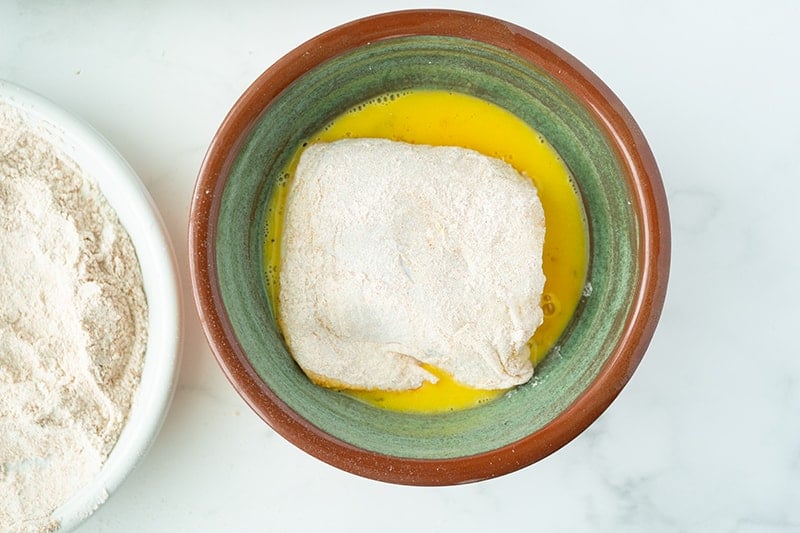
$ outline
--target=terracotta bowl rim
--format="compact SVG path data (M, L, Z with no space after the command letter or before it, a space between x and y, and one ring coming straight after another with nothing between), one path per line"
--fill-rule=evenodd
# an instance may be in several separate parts
M657 164L641 130L623 104L601 80L577 59L540 35L509 22L479 14L442 9L420 9L381 13L343 24L310 39L285 55L259 76L236 102L213 138L200 170L192 201L189 225L189 260L193 294L202 325L218 363L233 386L256 413L287 440L317 458L343 470L375 480L412 485L448 485L482 480L509 473L534 463L561 448L586 429L609 406L629 380L641 360L656 328L666 294L670 255L670 231L666 197ZM321 62L352 49L389 37L439 35L477 40L507 50L543 68L578 97L605 131L630 179L632 196L641 226L639 262L641 273L621 339L592 384L569 407L541 429L509 445L476 455L446 459L419 459L394 457L358 448L326 433L300 416L263 383L238 344L224 308L216 276L215 251L216 224L221 193L236 154L265 107L291 82Z

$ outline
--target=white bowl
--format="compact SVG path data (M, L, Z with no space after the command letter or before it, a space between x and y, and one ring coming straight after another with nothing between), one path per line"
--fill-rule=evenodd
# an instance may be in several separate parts
M54 511L53 518L60 522L62 531L70 530L91 515L123 481L148 451L160 429L173 395L178 373L182 328L179 286L174 253L162 220L148 192L134 171L112 145L88 124L40 96L6 81L0 80L0 100L20 109L41 123L43 134L81 167L85 174L94 179L131 237L140 263L148 306L148 340L141 379L126 423L117 442L98 475L87 485Z

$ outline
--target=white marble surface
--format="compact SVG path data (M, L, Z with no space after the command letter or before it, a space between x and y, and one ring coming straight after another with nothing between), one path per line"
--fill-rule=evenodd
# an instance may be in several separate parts
M577 56L607 82L637 118L659 162L670 202L673 228L672 276L663 318L643 363L624 392L592 427L561 451L526 469L492 481L451 488L411 488L381 484L340 472L294 448L260 421L238 397L219 371L200 329L189 292L186 235L188 208L195 177L208 143L232 102L259 73L297 44L339 23L372 13L427 4L395 1L191 2L164 1L0 2L0 76L40 93L84 117L113 142L142 177L166 220L180 263L187 320L179 388L162 432L147 459L79 532L264 531L474 531L480 530L570 532L662 532L683 531L800 532L800 351L797 346L800 256L800 103L800 5L792 0L764 2L689 1L533 2L514 0L440 2L435 5L487 13L536 30Z

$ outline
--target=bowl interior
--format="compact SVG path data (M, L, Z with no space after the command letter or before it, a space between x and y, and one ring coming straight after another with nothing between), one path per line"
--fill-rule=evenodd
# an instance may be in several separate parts
M550 73L499 47L473 40L449 36L413 35L375 41L325 61L291 83L259 114L226 177L218 212L214 258L220 296L244 362L283 404L319 430L350 446L398 458L447 459L474 455L504 447L539 431L571 405L592 383L622 338L640 274L640 225L618 151L582 102ZM553 352L537 367L534 379L497 400L473 409L438 415L414 415L376 409L347 396L312 384L297 366L287 350L266 293L262 255L266 210L270 195L295 152L307 138L344 111L379 95L416 89L441 89L474 95L509 110L542 134L564 160L578 187L584 203L589 233L590 257L587 290L571 322Z

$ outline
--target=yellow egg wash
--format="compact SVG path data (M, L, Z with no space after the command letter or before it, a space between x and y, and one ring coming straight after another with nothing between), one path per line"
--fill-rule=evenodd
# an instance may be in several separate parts
M546 278L541 304L544 312L544 320L529 343L533 365L541 361L555 343L568 323L582 295L588 261L586 224L580 199L567 169L552 147L533 129L513 114L498 106L472 96L446 91L420 90L385 95L362 104L341 115L306 143L329 142L344 138L384 138L416 144L462 146L505 161L534 181L544 210L546 231L543 253L543 268ZM436 384L426 383L418 389L409 391L344 391L349 394L372 405L404 412L431 413L469 408L503 395L504 390L479 390L459 384L441 370L424 365L440 379ZM269 206L264 253L268 294L275 309L278 301L281 232L286 193L302 148L295 156L274 191Z

